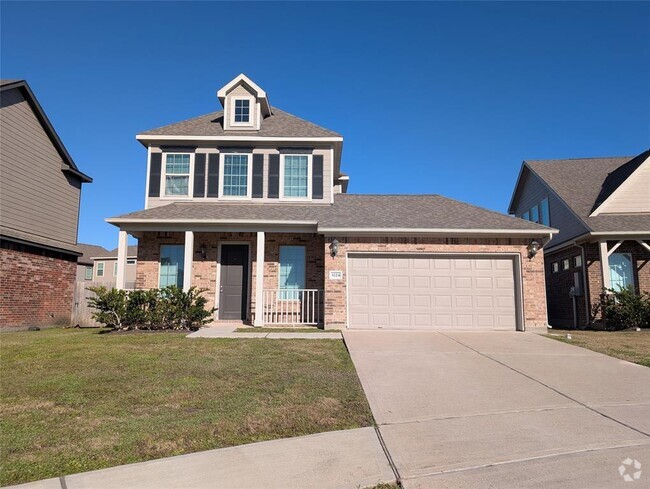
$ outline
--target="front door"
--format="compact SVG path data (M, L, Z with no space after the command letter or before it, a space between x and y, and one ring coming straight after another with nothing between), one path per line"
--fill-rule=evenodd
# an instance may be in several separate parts
M246 320L246 299L248 284L248 245L228 245L224 244L221 248L220 291L219 300L219 319L230 320Z

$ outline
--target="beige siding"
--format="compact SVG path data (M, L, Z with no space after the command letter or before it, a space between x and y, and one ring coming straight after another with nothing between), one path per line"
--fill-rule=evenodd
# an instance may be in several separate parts
M78 214L81 184L78 180L67 177L61 170L63 161L35 115L19 89L2 91L0 119L0 191L1 198L0 227L20 231L34 237L34 241L38 242L39 237L54 240L64 245L76 245Z
M549 201L550 226L559 230L547 246L554 246L575 237L587 232L587 229L573 212L553 193L548 188L539 178L525 169L519 183L520 187L519 196L515 210L515 215L520 216L534 205L540 203L543 199L548 197Z
M646 213L650 212L650 158L648 158L609 198L599 209L599 213Z
M279 144L276 146L257 147L253 150L253 154L265 154L264 161L263 198L259 198L244 200L234 200L238 204L256 204L272 202L275 203L283 203L287 205L297 204L303 204L306 202L311 202L315 204L330 204L333 190L332 166L331 162L332 156L332 152L330 147L314 148L313 155L323 155L323 178L324 186L323 199L315 199L311 201L306 201L290 202L274 198L270 199L266 197L268 194L268 182L269 154L278 154L278 148L286 145ZM185 198L163 197L147 197L147 208L149 208L166 205L173 202L182 202L193 201L205 203L210 202L228 202L232 203L234 199L214 198ZM213 147L203 147L196 148L197 153L218 153L219 151ZM164 191L164 181L161 174L161 195ZM152 153L161 152L160 148L151 148ZM240 146L249 146L245 142ZM189 178L193 181L193 175ZM162 165L164 166L164 157Z
M260 108L255 95L247 90L244 86L240 84L231 90L226 97L224 107L224 129L243 130L258 130L259 128ZM234 99L239 97L252 97L251 109L251 120L252 124L250 126L240 125L231 126L231 115L234 108Z
M117 278L114 272L115 263L117 262L117 258L108 258L106 259L101 259L95 260L92 281L102 283L116 283ZM125 279L127 284L136 282L136 273L137 263L130 265L126 264L126 272ZM104 263L104 275L101 277L97 275L98 263Z

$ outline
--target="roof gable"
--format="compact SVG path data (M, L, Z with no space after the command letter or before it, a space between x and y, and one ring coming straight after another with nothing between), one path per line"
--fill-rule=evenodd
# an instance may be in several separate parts
M603 213L650 213L650 149L610 173L605 180L597 198L590 216L596 216Z
M16 80L4 79L0 81L0 91L16 89L20 90L54 146L64 162L64 167L61 168L64 172L69 173L78 178L84 183L88 183L92 182L92 178L81 172L78 168L62 142L38 101L25 80Z
M236 77L227 84L217 91L217 96L222 105L225 106L225 102L227 95L233 91L237 86L243 86L248 93L255 96L261 105L262 113L264 117L271 115L272 111L266 92L263 90L243 73Z

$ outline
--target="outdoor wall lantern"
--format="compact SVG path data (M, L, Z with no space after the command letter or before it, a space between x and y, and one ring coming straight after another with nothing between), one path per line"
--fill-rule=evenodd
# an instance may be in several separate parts
M531 259L536 255L539 250L540 246L540 245L537 241L533 240L528 246L527 248L528 252L528 258Z
M336 239L335 239L330 243L329 247L331 256L334 257L338 254L339 248L339 241Z
M201 245L199 252L200 252L201 259L204 260L207 258L207 252L206 247L205 245Z

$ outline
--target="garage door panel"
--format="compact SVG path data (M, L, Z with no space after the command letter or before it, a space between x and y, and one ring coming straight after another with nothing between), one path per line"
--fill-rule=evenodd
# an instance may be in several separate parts
M513 260L506 258L475 258L420 256L349 256L349 288L350 328L433 329L503 329L516 330L516 308Z

